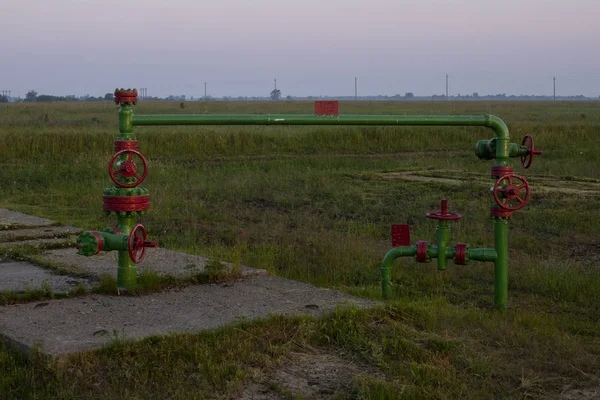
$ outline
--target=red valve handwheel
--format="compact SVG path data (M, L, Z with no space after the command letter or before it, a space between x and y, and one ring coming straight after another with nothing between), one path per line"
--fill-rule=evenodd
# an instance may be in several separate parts
M499 178L496 182L493 188L493 194L496 202L503 210L514 211L519 210L527 204L530 198L530 189L528 183L524 177L516 174L508 174ZM513 184L513 178L521 181L520 185ZM514 200L518 201L516 205L512 206L509 204ZM501 186L501 185L506 179L507 185ZM525 190L525 195L521 196L522 191ZM504 194L501 198L500 194Z
M127 188L135 187L142 183L146 177L148 171L146 158L139 151L131 149L125 149L114 154L110 160L108 166L110 178L116 184L122 187ZM133 155L137 156L141 159L143 166L143 174L138 174L136 165L132 160ZM116 159L125 154L127 154L127 159L120 164L117 169L113 169L113 165ZM131 183L125 183L121 182L116 179L117 174L127 178L135 178L135 181Z
M426 216L427 218L439 220L458 220L462 218L461 214L450 212L447 211L447 200L442 198L441 203L441 211L427 213Z
M158 243L151 241L146 241L147 237L147 232L143 225L137 223L133 228L129 236L128 243L128 251L131 259L134 263L138 264L144 259L147 246L148 247L158 247Z
M522 146L527 146L527 154L520 157L522 167L526 169L530 167L533 161L534 155L541 155L543 151L535 149L534 145L534 141L532 135L528 134L524 136L522 142Z

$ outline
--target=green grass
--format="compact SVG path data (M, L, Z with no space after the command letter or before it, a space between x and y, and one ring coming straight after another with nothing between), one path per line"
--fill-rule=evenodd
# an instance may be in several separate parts
M547 190L552 187L573 187L600 182L600 115L597 102L342 102L342 113L381 114L496 114L505 120L516 143L529 132L544 151L529 170L515 169L529 179L533 193L529 206L515 213L509 226L509 310L506 314L492 313L493 265L474 262L438 273L434 265L399 259L394 268L395 297L383 311L342 311L320 320L279 317L213 332L152 338L134 344L119 342L110 348L70 358L58 367L41 360L28 361L0 349L0 393L9 393L9 398L166 398L196 398L237 395L248 382L272 382L272 373L286 352L307 346L362 361L384 375L357 378L346 395L351 398L551 398L573 389L600 390L600 247L599 197ZM380 262L390 247L390 224L410 222L412 240L434 240L436 226L424 214L439 207L439 198L448 197L450 209L465 215L460 222L452 224L451 242L468 242L474 247L492 247L493 237L489 212L491 180L486 181L492 162L478 160L473 153L476 140L491 138L492 132L483 128L307 127L148 127L135 129L151 168L144 186L151 190L152 210L142 221L161 246L267 270L271 273L372 298L380 298ZM117 132L117 109L113 104L13 104L0 107L0 207L31 213L90 230L114 224L114 219L101 216L101 191L110 181L105 171ZM183 111L177 103L139 103L136 113L312 113L312 102L188 102ZM412 182L392 177L403 170L447 177L474 175L463 184ZM160 278L147 276L142 287L152 290L161 286ZM215 262L212 279L220 273Z

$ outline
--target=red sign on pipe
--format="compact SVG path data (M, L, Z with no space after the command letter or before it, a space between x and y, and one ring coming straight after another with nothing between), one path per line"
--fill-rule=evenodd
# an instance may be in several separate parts
M315 101L315 112L314 110L315 115L339 115L339 101Z

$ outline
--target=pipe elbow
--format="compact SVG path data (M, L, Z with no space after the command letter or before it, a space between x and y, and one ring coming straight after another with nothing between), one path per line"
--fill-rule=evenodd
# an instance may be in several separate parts
M400 257L414 257L416 254L416 247L412 246L400 246L402 247L397 247L390 250L385 256L382 263L382 269L391 268L392 264L393 264L394 260Z
M504 139L509 140L509 131L507 126L503 120L495 115L487 114L485 117L485 126L492 129L496 134L499 139Z

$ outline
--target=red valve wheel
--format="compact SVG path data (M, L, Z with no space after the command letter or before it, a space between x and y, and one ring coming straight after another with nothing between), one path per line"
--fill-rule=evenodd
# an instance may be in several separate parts
M458 220L462 218L461 214L450 212L447 211L447 200L442 198L441 203L441 211L427 213L426 216L427 218L439 220Z
M147 241L147 234L146 230L142 224L136 224L133 228L129 236L128 243L128 251L131 259L134 263L138 264L144 259L147 246L148 247L158 247L158 243L151 241Z
M530 167L533 161L534 155L541 155L543 151L535 149L534 145L534 141L532 135L528 134L524 136L521 146L527 146L527 154L520 157L522 167L526 169Z
M136 187L144 181L148 171L146 158L139 151L131 149L124 149L114 154L109 162L108 168L110 177L113 182L121 187L128 188ZM137 167L132 159L134 154L142 161L143 167L143 171L141 175L137 172ZM126 178L134 178L135 180L130 183L124 183L117 180L116 175L120 175ZM124 161L119 160L116 164L116 169L112 168L118 158L126 153L128 158Z
M530 198L530 188L525 178L516 174L508 174L499 178L496 182L493 188L493 193L495 201L502 209L510 211L515 211L524 207L528 202ZM515 179L521 182L519 184L512 183ZM514 205L509 205L513 200L517 203ZM506 180L507 184L500 186ZM524 196L520 195L524 192Z

